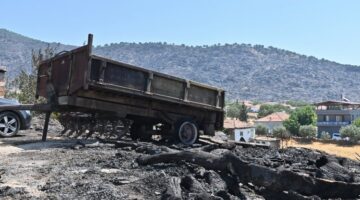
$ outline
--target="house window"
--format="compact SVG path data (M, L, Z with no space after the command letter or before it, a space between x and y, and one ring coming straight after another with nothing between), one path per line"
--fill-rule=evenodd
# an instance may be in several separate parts
M241 130L240 135L241 136L243 136L243 132Z
M330 120L330 119L329 115L325 115L324 118L325 116L325 120L323 121L329 122Z
M341 115L337 115L336 118L336 122L342 122L343 120L343 116Z

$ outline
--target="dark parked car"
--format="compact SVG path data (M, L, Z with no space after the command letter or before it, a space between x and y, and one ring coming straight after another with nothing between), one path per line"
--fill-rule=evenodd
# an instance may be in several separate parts
M0 136L6 137L10 137L15 135L17 134L19 130L24 130L30 128L31 122L31 116L30 111L26 110L20 110L22 111L14 110L0 110ZM16 100L15 100L0 98L0 105L17 105L20 103Z

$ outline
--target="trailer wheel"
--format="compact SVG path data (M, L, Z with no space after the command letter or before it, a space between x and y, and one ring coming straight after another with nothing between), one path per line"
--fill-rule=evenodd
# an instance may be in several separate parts
M178 137L180 141L181 142L186 145L190 145L196 142L199 136L198 129L195 123L191 121L182 121L178 127L177 132Z

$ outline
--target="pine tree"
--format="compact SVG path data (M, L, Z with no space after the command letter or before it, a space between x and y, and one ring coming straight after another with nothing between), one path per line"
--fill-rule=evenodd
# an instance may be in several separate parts
M243 103L240 108L240 112L239 119L242 121L247 121L248 118L247 113L248 115L248 110L245 104L246 103Z

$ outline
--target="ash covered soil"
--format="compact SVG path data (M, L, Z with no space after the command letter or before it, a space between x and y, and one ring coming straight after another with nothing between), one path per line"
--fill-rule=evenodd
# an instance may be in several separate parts
M18 137L10 138L0 138L0 172L1 176L0 193L0 199L315 199L326 198L327 194L315 194L301 190L282 188L268 180L269 177L263 175L255 182L248 181L244 182L245 178L230 171L213 169L213 167L196 164L196 160L184 161L180 159L175 162L162 162L154 164L139 164L137 158L169 153L187 151L199 152L206 149L206 153L219 157L226 154L234 155L249 165L260 166L262 170L270 170L270 172L289 171L297 175L324 180L331 183L335 182L345 187L349 184L357 190L360 182L360 163L353 160L332 156L323 152L300 148L288 148L283 150L236 146L229 148L219 146L206 148L210 145L200 144L190 148L175 144L137 142L133 145L125 145L132 143L125 139L123 145L118 145L113 141L81 140L58 137L60 131L55 124L49 124L56 128L51 129L47 142L40 142L41 133L34 129L21 132ZM335 198L360 198L350 194L340 194ZM287 181L291 184L302 184L291 180L292 174L290 174ZM280 173L284 180L288 178ZM308 184L314 184L311 180ZM252 175L256 176L257 171Z

